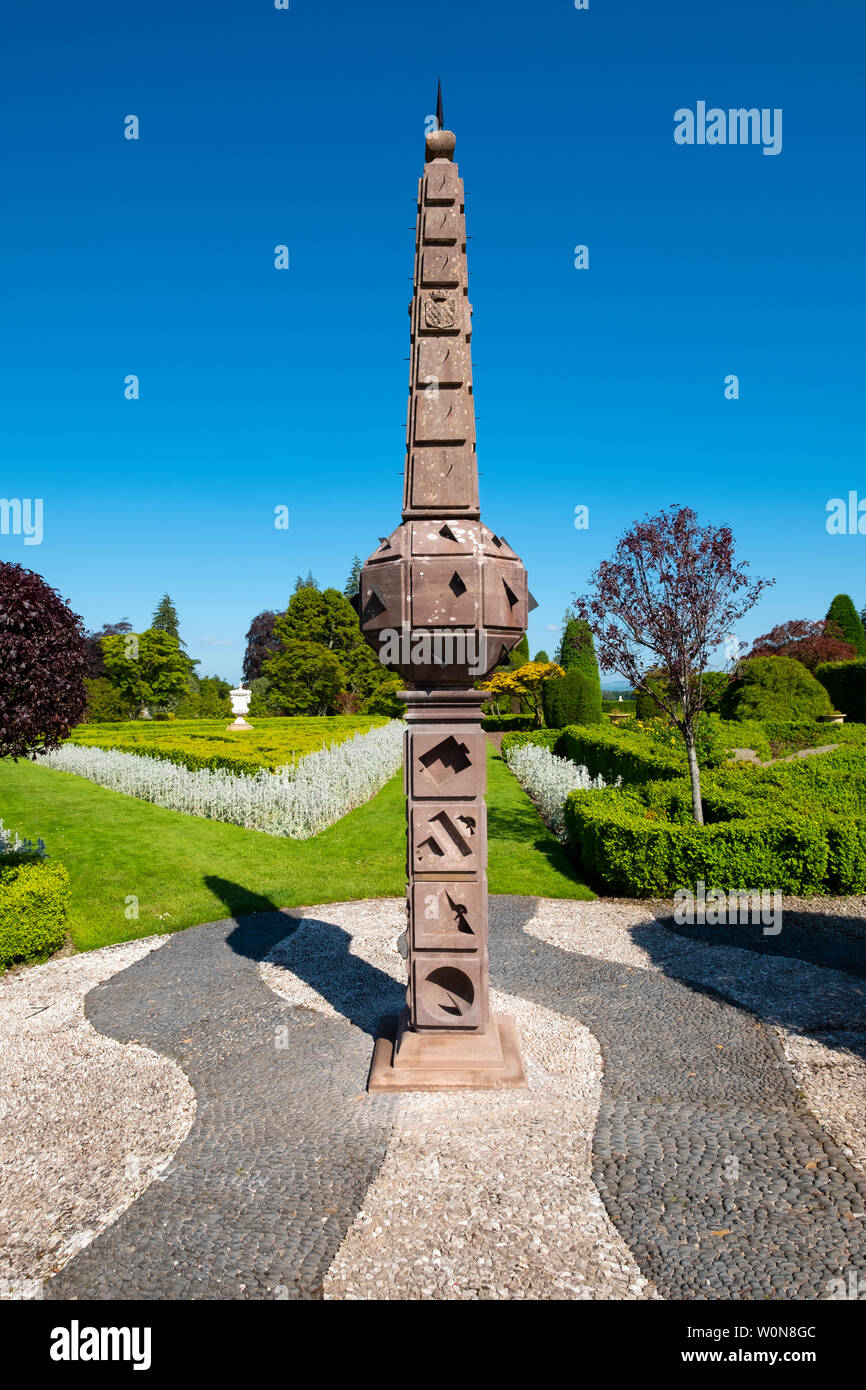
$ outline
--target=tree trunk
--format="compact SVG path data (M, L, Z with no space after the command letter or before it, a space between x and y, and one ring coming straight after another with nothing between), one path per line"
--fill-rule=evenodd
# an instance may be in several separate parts
M692 799L693 814L696 824L704 825L700 780L700 773L696 753L693 733L690 729L685 735Z

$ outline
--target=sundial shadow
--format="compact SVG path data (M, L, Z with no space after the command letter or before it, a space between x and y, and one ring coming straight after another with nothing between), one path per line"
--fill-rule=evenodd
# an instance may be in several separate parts
M353 1025L375 1037L383 1014L398 1014L406 1002L406 985L351 951L352 936L345 928L321 915L290 917L261 895L254 916L238 916L236 926L227 938L227 944L238 953L260 962L270 956L273 965L298 979ZM206 880L208 886L226 902L235 901L242 891L237 884L210 875ZM383 923L383 934L393 929ZM297 1004L303 1007L306 1002L298 998ZM285 943L281 949L273 950L281 942Z

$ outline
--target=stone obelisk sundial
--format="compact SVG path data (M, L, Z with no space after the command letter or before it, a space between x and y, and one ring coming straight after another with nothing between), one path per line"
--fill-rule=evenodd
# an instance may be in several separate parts
M488 1001L486 742L480 721L483 693L473 688L524 635L530 602L524 566L509 545L480 521L470 349L472 312L468 297L463 184L454 161L455 135L441 128L441 97L439 128L427 135L424 168L418 189L403 522L367 560L360 577L359 614L366 641L413 687L406 691L405 788L407 795L407 1007L399 1018L383 1020L370 1074L371 1091L526 1086L513 1020L490 1013Z

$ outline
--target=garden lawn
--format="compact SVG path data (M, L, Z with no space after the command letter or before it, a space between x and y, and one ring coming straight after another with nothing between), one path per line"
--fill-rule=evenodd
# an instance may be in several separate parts
M405 890L405 804L400 777L393 778L376 797L314 838L299 842L171 811L30 762L0 762L0 817L21 835L44 838L50 856L67 867L72 883L71 934L76 947L88 949L236 915L282 907L386 896L402 896ZM565 850L543 825L526 795L498 756L489 747L489 892L590 900L595 895L580 880ZM125 917L134 907L137 898L138 919Z

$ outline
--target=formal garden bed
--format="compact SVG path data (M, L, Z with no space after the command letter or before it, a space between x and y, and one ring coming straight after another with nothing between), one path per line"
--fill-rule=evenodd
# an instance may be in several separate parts
M168 761L191 770L224 770L238 774L252 774L258 771L277 771L307 755L387 724L386 716L368 715L313 717L257 717L252 728L243 732L227 728L225 719L156 720L146 721L138 719L117 723L87 723L73 730L70 741L77 745L134 754Z
M87 778L99 785L177 811L297 839L310 838L369 799L396 773L402 761L402 727L399 721L382 721L379 726L298 757L273 771L249 763L246 771L233 771L221 766L189 767L183 751L176 760L167 745L155 748L142 743L136 753L69 741L45 757L45 766Z
M503 756L526 786L547 821L568 844L579 868L600 890L638 897L669 893L700 882L724 889L765 888L788 894L848 894L866 891L866 726L832 726L836 749L765 766L730 761L734 748L783 749L790 755L828 742L828 724L821 722L768 722L757 730L742 723L708 720L705 731L705 769L701 778L705 825L694 822L683 743L663 726L646 727L635 721L619 729L600 726L509 733L503 737ZM587 780L568 790L569 768ZM588 779L601 779L605 786L591 788Z

